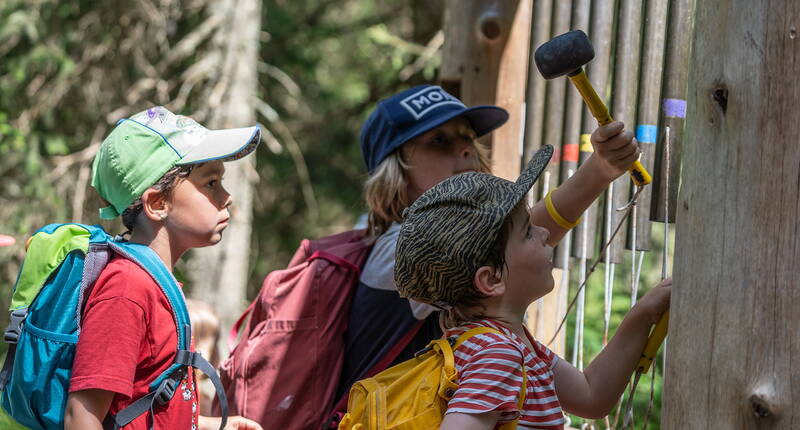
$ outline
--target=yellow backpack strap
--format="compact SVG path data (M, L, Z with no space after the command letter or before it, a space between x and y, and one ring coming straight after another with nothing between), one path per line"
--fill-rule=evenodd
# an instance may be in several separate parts
M507 337L505 334L496 329L488 327L480 326L471 329L460 335L453 346L453 351L467 340L474 336L487 333L497 333ZM522 375L523 379L522 388L519 395L518 408L521 416L526 399L527 385L527 373L524 361L525 360L524 351L520 351L522 356ZM500 430L512 430L516 429L520 417L499 427ZM452 360L452 351L450 354Z
M469 339L477 335L488 333L496 333L505 336L503 333L496 329L488 327L483 326L479 326L471 329L467 331L460 335L453 346L453 349L455 349Z

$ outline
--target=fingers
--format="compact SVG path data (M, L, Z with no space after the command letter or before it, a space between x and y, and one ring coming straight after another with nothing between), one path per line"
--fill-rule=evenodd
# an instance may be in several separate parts
M619 121L612 121L611 123L601 126L596 129L592 135L592 140L598 143L601 143L606 141L610 138L615 136L622 132L624 128L624 124Z
M632 132L624 129L624 123L615 121L604 126L598 127L592 135L592 141L595 152L604 160L609 164L620 171L624 171L629 167L639 158L640 152L639 146Z

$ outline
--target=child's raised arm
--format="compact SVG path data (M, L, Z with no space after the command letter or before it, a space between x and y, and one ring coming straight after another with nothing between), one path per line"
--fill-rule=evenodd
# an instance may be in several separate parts
M563 183L551 196L553 205L560 216L569 223L579 219L583 213L612 181L627 171L628 167L640 156L637 142L633 138L633 133L624 129L623 123L615 121L603 126L599 126L590 137L595 152L575 173L571 178ZM530 214L534 224L547 228L550 232L549 244L554 245L559 242L568 229L557 223L548 213L543 199L535 205Z
M582 373L565 360L559 360L554 369L555 389L563 410L585 418L598 419L607 415L619 399L644 349L651 328L668 309L670 297L672 280L670 278L663 281L637 302L622 322L613 338Z
M64 426L65 430L103 430L102 423L108 412L115 393L110 391L95 389L88 389L70 393L67 403L64 420Z

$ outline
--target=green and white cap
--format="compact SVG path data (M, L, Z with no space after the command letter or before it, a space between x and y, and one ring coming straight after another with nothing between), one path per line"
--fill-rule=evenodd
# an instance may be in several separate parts
M254 151L260 141L261 132L259 126L229 129L210 130L188 117L174 114L161 106L151 108L120 121L101 145L93 163L92 185L110 205L99 210L102 219L112 219L118 216L146 190L162 178L164 174L175 166L201 163L215 160L232 161L243 157Z

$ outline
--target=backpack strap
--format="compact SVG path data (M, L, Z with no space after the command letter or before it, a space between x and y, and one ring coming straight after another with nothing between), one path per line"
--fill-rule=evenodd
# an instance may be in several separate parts
M508 338L505 334L498 330L490 327L481 326L470 329L458 337L449 353L452 360L453 356L453 351L459 346L472 337L478 335L488 333L496 333ZM522 387L519 394L518 401L518 408L521 417L526 398L527 388L527 373L524 361L525 359L524 351L520 351L522 355ZM516 429L519 419L519 417L514 420L506 423L500 426L498 430L512 430ZM445 354L445 365L447 365L447 354Z
M227 342L229 351L233 351L235 347L236 339L239 335L239 331L244 322L253 310L257 302L257 299L252 301L248 307L241 315L234 324L230 330Z
M104 424L114 429L122 427L146 411L152 412L156 404L165 404L173 397L188 367L196 368L206 374L214 385L222 413L220 430L224 429L227 421L228 409L227 399L220 379L214 367L198 353L191 351L191 325L182 290L178 286L177 281L155 252L147 246L128 242L111 241L108 246L115 252L137 264L153 278L162 290L170 305L176 325L178 343L175 361L150 384L150 392L113 416L108 416Z

